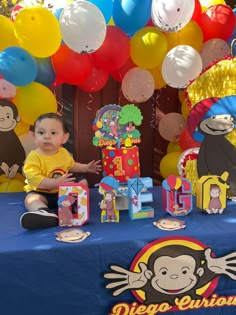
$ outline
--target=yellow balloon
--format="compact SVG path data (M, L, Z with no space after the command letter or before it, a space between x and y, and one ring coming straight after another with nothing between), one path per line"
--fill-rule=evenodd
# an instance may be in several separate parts
M167 41L165 35L160 31L154 27L150 26L149 27L145 27L136 32L131 39L130 44L130 55L135 64L141 68L150 69L154 68L162 63L166 55L167 51Z
M100 129L101 127L102 129L102 122L101 121L97 121L96 126L96 127Z
M207 8L211 6L221 4L225 5L226 4L224 0L200 0L201 7L206 8Z
M195 22L191 20L185 27L176 32L168 32L164 33L166 37L168 44L168 51L175 47L179 45L187 45L193 47L195 50L200 51L203 45L203 33L201 27Z
M191 107L187 106L187 102L188 101L184 100L181 105L181 113L185 120L187 120L190 110L190 108Z
M21 181L13 179L9 179L9 180L5 182L0 184L0 193L11 192L23 192L24 190L24 183Z
M177 166L179 158L181 154L181 152L170 152L172 153L167 153L162 159L160 163L160 172L163 178L166 178L171 174L178 176L179 174Z
M29 129L30 129L30 125L22 120L19 122L18 123L15 129L14 128L15 133L19 136L22 135L26 133L28 133Z
M182 150L180 146L178 141L172 141L174 142L169 142L168 146L167 147L167 153L174 152L182 152Z
M1 51L8 47L13 46L19 46L16 39L14 32L14 24L11 20L6 17L2 15L0 15L0 51Z
M111 17L108 23L108 25L114 26L115 24L113 18L114 17Z
M28 85L21 87L17 87L16 91L16 95L13 100L16 105L18 109L19 115L24 122L32 126L37 117L42 114L48 112L57 112L57 102L55 97L51 90L45 86L37 82L33 82Z
M154 79L155 87L155 89L159 89L163 88L167 84L164 80L162 75L161 66L161 65L158 66L154 68L150 69L147 70L152 74L152 75Z
M174 189L178 190L182 185L182 179L180 178L176 178L176 183Z
M36 57L43 58L48 57L52 55L57 51L60 46L62 38L59 23L57 19L52 12L45 8L41 7L28 7L20 11L15 20L14 25L15 36L16 36L18 43L32 55Z

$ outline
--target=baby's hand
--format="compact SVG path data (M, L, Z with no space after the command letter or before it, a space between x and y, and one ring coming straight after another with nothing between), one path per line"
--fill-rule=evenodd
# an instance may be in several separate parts
M92 173L94 173L99 174L102 170L101 160L96 161L94 160L90 162L87 165L87 172Z
M60 176L57 178L55 180L57 184L58 185L63 183L67 183L74 182L76 179L76 177L72 177L73 175L73 173L69 173L65 174L61 176Z

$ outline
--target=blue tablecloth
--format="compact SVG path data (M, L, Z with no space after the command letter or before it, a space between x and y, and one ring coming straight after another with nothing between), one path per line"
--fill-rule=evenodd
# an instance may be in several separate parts
M135 220L130 221L127 210L120 210L120 223L101 223L100 218L101 213L98 204L102 197L95 188L90 190L90 221L81 228L92 233L84 242L72 244L57 242L54 232L63 231L62 227L33 231L26 231L19 225L19 219L24 210L24 193L4 193L0 195L0 298L1 314L11 315L20 313L26 315L50 314L63 315L67 314L90 315L104 315L113 314L111 311L113 306L122 302L130 304L139 302L129 290L117 296L112 296L112 290L105 288L108 280L104 278L104 274L110 271L110 265L118 265L128 270L134 258L148 243L168 237L189 237L203 243L212 248L217 257L223 256L236 251L236 204L230 201L222 215L208 215L203 213L195 207L188 216L178 218L185 220L186 228L181 230L168 232L157 228L153 225L153 221L170 216L162 208L161 187L153 187L153 206L155 210L155 218ZM220 296L236 296L236 281L221 275L214 293ZM208 308L186 311L189 314L235 314L236 310L235 306Z

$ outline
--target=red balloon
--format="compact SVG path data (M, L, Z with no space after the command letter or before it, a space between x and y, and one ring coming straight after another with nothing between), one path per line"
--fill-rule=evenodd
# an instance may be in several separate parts
M223 40L227 40L233 32L235 24L235 18L233 10L228 6L226 5L219 4L210 7L203 13L202 14L200 19L199 22L198 22L202 29L204 39L203 40L204 42L210 39L215 38L219 38Z
M201 143L194 140L190 135L187 128L184 128L179 137L179 142L180 148L184 151L188 149L193 148L200 147Z
M83 91L90 92L96 92L100 90L104 87L107 82L109 77L109 73L107 70L100 68L93 67L91 72L89 76L84 82L79 85L78 85Z
M172 174L170 174L166 179L167 183L170 188L170 189L174 189L174 188L176 184L176 175Z
M51 58L54 69L56 74L57 80L69 84L76 85L80 84L87 79L91 72L92 68L92 60L88 54L79 54L72 50L66 45L62 44L58 50Z
M137 67L135 63L133 62L131 58L129 58L124 65L120 68L116 70L111 71L110 73L111 75L116 81L121 82L122 82L123 79L126 73L131 69L135 67Z
M53 87L58 86L64 83L63 81L56 77L56 78L52 84L50 85Z
M150 18L146 25L144 26L155 26L151 18Z
M199 0L195 0L195 7L193 15L191 19L192 20L196 22L199 22L200 19L202 14L202 9L201 4Z
M20 1L19 3L15 4L15 5L12 10L11 13L10 19L14 22L16 18L20 11L26 7L26 3L25 5L24 1Z
M94 62L97 67L103 68L109 71L113 71L122 67L130 56L130 41L128 37L125 32L116 26L111 25L107 26L107 30L105 39L103 43L100 48L93 53L92 54Z

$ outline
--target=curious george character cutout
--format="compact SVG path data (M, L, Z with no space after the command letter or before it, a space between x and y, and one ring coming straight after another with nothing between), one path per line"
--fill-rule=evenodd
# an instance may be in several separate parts
M0 149L1 147L0 154L0 175L4 173L6 177L10 178L14 178L17 172L18 173L22 174L22 167L26 156L24 148L14 130L20 120L20 116L18 114L18 110L14 103L6 99L1 99L0 102Z
M152 242L145 246L136 256L132 262L129 269L116 265L110 265L110 271L104 274L104 278L108 281L105 288L112 290L113 296L118 296L129 289L140 303L119 303L114 305L110 314L114 315L123 314L140 314L140 309L146 314L151 314L155 315L159 312L175 311L199 308L204 308L218 306L235 305L236 297L218 297L217 294L213 294L219 280L219 276L223 275L236 281L236 252L231 253L221 257L216 257L212 249L206 245L194 239L186 237L166 237ZM148 309L152 306L152 312Z
M236 107L236 95L219 98L211 98L205 99L196 104L191 110L188 117L187 124L189 132L193 139L201 143L197 160L197 170L199 178L210 174L213 175L220 175L226 171L229 173L228 181L230 188L231 196L236 199L236 146L226 137L235 129Z

